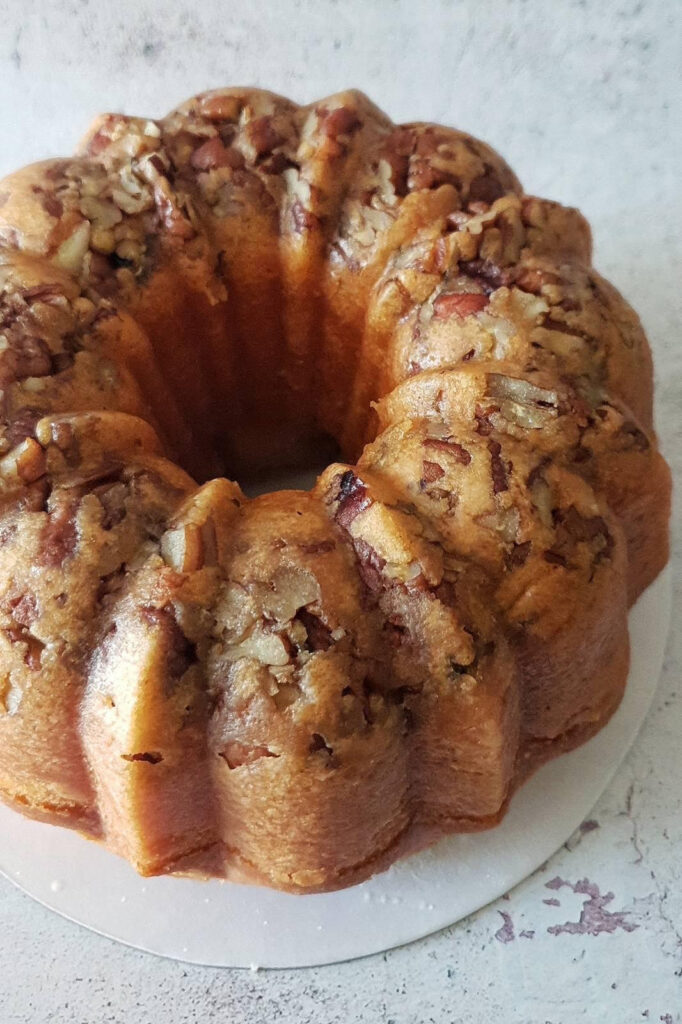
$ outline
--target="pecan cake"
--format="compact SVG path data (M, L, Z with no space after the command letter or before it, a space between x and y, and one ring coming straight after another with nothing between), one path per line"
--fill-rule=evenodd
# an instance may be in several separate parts
M652 428L652 364L646 338L632 308L591 267L590 229L578 211L525 195L515 175L488 146L456 130L423 123L396 126L362 94L350 91L304 107L263 90L227 89L197 96L160 121L107 114L96 121L75 157L32 165L0 182L0 377L0 797L26 815L78 829L129 860L140 873L197 872L303 892L348 886L445 834L489 827L499 821L514 790L537 765L594 735L619 704L628 671L627 608L666 564L670 483ZM282 490L249 500L229 477L309 464L329 444L335 455L311 491Z

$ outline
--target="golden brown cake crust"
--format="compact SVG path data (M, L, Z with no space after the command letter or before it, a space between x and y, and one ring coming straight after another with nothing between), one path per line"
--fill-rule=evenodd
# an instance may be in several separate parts
M652 357L638 318L620 295L592 269L590 228L578 212L526 194L513 173L489 146L454 129L428 124L395 125L360 92L344 92L304 107L264 90L226 89L196 96L160 121L105 114L94 123L75 156L25 167L0 184L0 798L21 812L98 838L145 874L194 872L309 893L348 886L446 834L492 827L502 816L514 791L538 765L594 735L618 706L628 671L627 609L667 562L670 479L652 430ZM311 491L280 491L250 501L227 476L303 463L330 438L345 461L330 464Z

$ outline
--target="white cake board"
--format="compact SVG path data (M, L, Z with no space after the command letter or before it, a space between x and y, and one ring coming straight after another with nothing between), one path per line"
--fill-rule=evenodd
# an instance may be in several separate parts
M356 887L332 894L299 896L215 881L203 882L172 878L140 879L125 862L72 832L33 822L0 805L0 871L35 899L77 923L142 950L202 965L250 967L293 967L325 964L375 953L419 938L457 921L495 899L529 875L560 847L588 814L611 779L640 728L656 690L670 618L671 577L669 568L641 598L630 614L632 661L626 693L620 708L608 725L585 746L546 765L516 794L504 822L490 832L450 838Z

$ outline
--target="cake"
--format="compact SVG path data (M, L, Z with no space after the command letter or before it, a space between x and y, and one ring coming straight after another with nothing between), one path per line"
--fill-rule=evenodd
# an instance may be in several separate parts
M345 92L303 107L263 90L230 88L197 96L160 121L109 114L98 118L73 158L51 160L20 170L0 183L0 248L2 417L0 427L0 797L19 812L99 839L143 874L196 873L311 893L350 885L447 834L491 827L501 819L513 792L538 765L594 735L618 706L628 674L628 608L667 562L670 480L652 428L652 359L639 320L621 296L592 269L589 225L576 210L524 194L516 176L490 147L455 129L420 123L396 126L360 92ZM311 464L327 449L333 458L311 491L281 490L248 500L233 478Z

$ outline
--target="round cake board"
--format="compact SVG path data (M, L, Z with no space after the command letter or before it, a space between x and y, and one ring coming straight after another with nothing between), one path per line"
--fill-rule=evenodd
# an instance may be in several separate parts
M515 795L503 823L491 831L446 839L430 850L407 859L360 885L331 894L298 896L217 881L204 882L168 877L141 879L125 861L71 832L31 821L0 805L0 870L29 895L60 914L95 931L142 950L202 965L281 968L321 965L376 953L414 940L460 920L511 889L548 859L585 819L614 774L640 728L654 696L662 663L671 607L671 576L669 568L642 596L630 614L632 657L628 685L621 706L607 726L584 746L545 765Z

